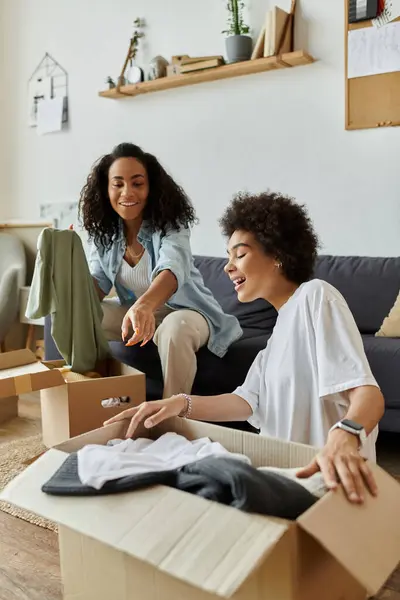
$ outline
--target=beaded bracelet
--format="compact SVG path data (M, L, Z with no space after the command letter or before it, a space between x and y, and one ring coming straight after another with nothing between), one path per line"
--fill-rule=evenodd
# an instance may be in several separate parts
M186 394L182 393L183 394L178 394L182 397L185 398L187 403L185 409L181 412L179 416L182 418L190 418L190 417L192 410L192 400L190 396Z

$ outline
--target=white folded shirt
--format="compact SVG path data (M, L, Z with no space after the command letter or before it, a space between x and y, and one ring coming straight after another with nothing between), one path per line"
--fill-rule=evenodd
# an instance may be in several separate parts
M96 445L87 445L78 451L78 473L81 483L100 490L106 482L129 476L175 469L210 456L223 456L239 460L251 464L250 459L244 455L229 452L219 442L213 442L208 438L201 438L190 442L184 437L172 432L163 435L155 441L142 438L135 440L113 441L111 445L106 446Z

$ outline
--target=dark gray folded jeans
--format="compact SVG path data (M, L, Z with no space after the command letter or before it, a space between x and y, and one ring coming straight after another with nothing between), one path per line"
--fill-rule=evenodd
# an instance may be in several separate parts
M315 503L317 499L301 485L276 473L261 472L249 465L236 459L221 457L208 457L177 469L157 472L151 472L122 478L108 482L99 490L81 484L78 474L78 458L76 453L72 453L48 482L43 485L42 491L48 494L68 496L92 496L128 492L155 485L164 485L197 495L210 500L237 508L243 511L294 520Z

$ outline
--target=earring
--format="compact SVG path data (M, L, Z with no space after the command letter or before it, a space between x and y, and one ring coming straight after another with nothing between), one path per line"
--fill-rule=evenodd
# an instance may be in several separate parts
M280 269L281 267L282 269L282 264L279 260L279 262L275 263L275 267Z

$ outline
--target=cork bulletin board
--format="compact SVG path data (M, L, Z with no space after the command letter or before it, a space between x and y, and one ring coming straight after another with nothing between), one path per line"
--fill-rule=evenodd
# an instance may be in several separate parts
M349 23L349 0L345 0L345 129L354 130L395 126L400 126L400 18L396 19L391 23L377 29L370 20L353 23Z

